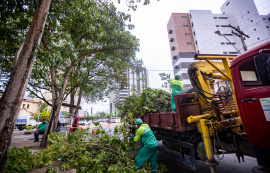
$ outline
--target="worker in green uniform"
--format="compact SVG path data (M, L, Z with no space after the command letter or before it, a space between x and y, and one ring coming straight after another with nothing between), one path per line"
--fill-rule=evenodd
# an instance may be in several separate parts
M172 112L175 112L176 110L174 98L174 95L180 94L180 93L183 89L183 83L179 80L180 76L179 75L175 75L175 79L171 81L172 94L171 97L171 104Z
M135 165L137 170L141 169L144 164L148 159L150 160L151 172L157 172L157 163L158 149L158 145L157 140L154 134L150 128L147 124L142 124L142 120L141 119L137 119L136 122L135 122L138 128L136 132L136 136L134 137L135 136L132 137L135 142L139 142L140 140L141 139L143 146L140 150L137 156L135 161Z
M135 136L132 137L135 142L137 142L141 139L143 146L140 150L137 156L135 161L135 165L137 170L141 169L144 164L148 159L150 160L151 172L157 172L157 164L158 148L158 144L156 139L152 131L148 125L146 124L142 124L142 120L141 119L137 119L136 122L135 122L138 128L136 132L136 136L134 137Z

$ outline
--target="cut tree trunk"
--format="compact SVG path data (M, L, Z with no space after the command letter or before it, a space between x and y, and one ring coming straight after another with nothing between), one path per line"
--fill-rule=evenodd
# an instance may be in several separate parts
M30 77L37 54L39 47L48 13L51 2L51 0L39 0L26 38L22 47L19 55L13 67L9 81L4 93L0 101L0 172L2 173L5 168L6 160L7 162L8 150L11 142L11 138L13 130L20 108Z

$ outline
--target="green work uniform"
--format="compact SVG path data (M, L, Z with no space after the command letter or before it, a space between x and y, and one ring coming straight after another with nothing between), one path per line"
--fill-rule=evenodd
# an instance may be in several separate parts
M151 172L157 172L157 164L158 148L158 144L156 139L152 131L148 125L147 124L143 124L137 129L136 134L135 138L134 136L134 141L137 142L141 139L143 146L140 150L137 156L135 161L135 165L137 169L141 169L144 164L148 159L150 160Z
M42 123L37 126L37 127L39 130L39 132L45 132L46 127L48 123L47 121L45 124Z
M173 112L175 112L176 108L175 106L174 95L180 94L180 93L183 89L183 83L181 81L177 80L172 80L171 83L172 92L171 99L171 107Z

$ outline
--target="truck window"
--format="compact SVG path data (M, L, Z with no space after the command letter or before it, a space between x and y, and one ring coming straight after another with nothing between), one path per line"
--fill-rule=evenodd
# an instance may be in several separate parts
M257 73L257 72L254 61L253 59L244 63L239 66L240 76L241 74L242 83L244 88L251 88L261 86L263 85L262 82L259 77Z

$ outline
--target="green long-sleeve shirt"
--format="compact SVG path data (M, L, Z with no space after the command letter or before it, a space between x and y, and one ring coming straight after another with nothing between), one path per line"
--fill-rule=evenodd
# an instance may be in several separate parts
M134 141L137 142L141 139L142 142L145 147L157 147L158 145L157 141L152 131L148 125L147 124L143 124L137 129L136 134L135 138L134 136Z

